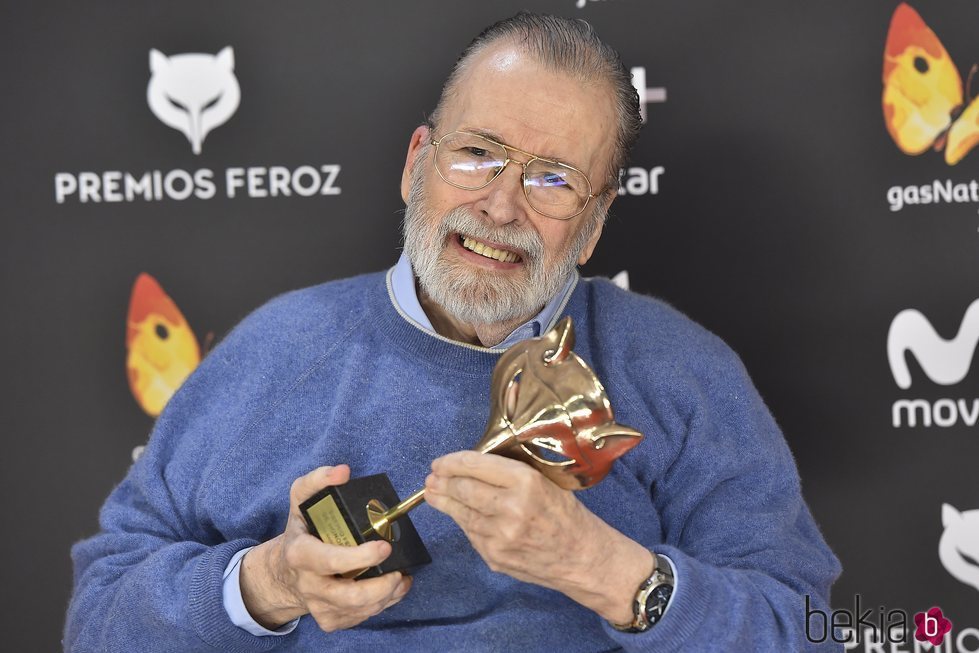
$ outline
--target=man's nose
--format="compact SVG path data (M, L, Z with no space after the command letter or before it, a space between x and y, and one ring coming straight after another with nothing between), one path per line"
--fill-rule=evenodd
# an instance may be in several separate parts
M527 216L530 209L523 190L523 166L515 160L511 160L502 172L484 189L486 193L484 197L475 204L474 208L498 225L502 225L514 222L522 223L527 220Z

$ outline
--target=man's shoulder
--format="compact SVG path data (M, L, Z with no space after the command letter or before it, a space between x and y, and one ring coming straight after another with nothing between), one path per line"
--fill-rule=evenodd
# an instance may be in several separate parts
M588 294L589 344L594 361L614 379L620 393L625 387L631 386L652 403L666 401L689 405L705 396L735 398L754 392L749 376L739 356L722 339L663 300L622 289L605 279L588 279L584 289Z
M371 297L384 282L384 272L376 272L335 280L286 292L271 299L248 315L233 331L258 332L267 338L279 335L290 338L321 334L338 328L362 318Z
M272 406L331 351L343 351L343 344L364 330L359 326L369 319L371 299L383 292L384 273L375 273L325 283L284 293L267 302L242 320L205 358L168 403L158 422L157 430L181 436L177 438L157 436L151 439L151 450L180 442L201 457L211 456L223 446L229 446L254 419Z
M594 324L599 332L596 336L612 338L637 347L682 351L687 352L692 350L726 356L731 350L719 337L662 299L623 289L606 278L583 278L591 306Z
M375 272L289 291L275 297L253 311L234 327L208 357L219 356L229 360L236 359L243 364L277 367L276 362L290 361L294 364L317 354L347 334L356 331L356 326L363 322L370 310L371 300L379 294L384 283L384 272Z

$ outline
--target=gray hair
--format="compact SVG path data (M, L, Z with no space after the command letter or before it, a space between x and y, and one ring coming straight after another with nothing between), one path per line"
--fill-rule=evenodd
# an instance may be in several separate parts
M524 12L520 12L514 16L498 22L484 29L461 54L444 84L439 102L429 121L430 127L438 124L446 104L454 95L461 76L473 58L488 47L498 42L508 40L520 46L548 69L567 74L583 82L606 81L613 89L618 123L613 152L607 173L609 186L617 188L620 168L625 165L629 151L637 139L642 124L637 93L631 82L631 76L615 50L600 39L591 25L583 20Z

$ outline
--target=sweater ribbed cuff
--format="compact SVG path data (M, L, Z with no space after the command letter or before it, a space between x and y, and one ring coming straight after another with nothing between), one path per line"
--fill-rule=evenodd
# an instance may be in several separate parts
M191 618L194 628L202 640L219 650L239 653L247 653L271 650L290 637L258 637L233 624L228 615L223 602L223 575L231 558L240 550L258 544L255 540L241 539L214 546L204 553L198 561L191 582L189 600Z

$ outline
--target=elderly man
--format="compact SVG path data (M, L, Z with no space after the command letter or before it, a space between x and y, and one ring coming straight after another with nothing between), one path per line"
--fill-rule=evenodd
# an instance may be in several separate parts
M75 546L76 586L65 629L69 650L387 650L731 650L797 651L805 648L806 605L826 607L830 585L840 570L801 497L797 472L785 442L735 355L713 336L661 303L576 274L597 245L625 155L639 129L638 101L617 55L581 21L522 14L486 29L464 52L448 80L430 124L418 127L410 139L401 187L406 203L404 257L389 271L326 284L278 297L239 325L189 379L162 415L144 455L105 503L98 535ZM566 314L577 326L577 353L590 363L608 390L619 420L646 435L601 484L575 495L520 461L468 452L486 425L489 378L502 350L545 330ZM309 534L297 506L321 488L381 471L404 493L424 480L429 505L412 516L434 559L412 578L398 571L355 582L340 574L380 563L392 548L381 540L351 547L329 545Z

